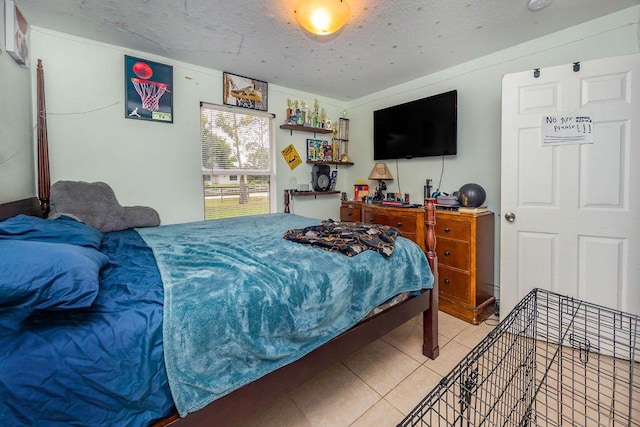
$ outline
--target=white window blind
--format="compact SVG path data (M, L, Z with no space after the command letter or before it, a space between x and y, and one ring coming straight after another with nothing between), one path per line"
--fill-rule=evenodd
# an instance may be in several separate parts
M205 220L265 213L270 213L271 183L273 179L273 115L249 110L232 108L202 103L201 110L202 172L204 191Z

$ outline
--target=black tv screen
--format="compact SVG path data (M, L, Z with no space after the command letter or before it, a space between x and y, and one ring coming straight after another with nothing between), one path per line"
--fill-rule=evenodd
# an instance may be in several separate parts
M436 156L457 154L457 90L448 92L375 111L374 112L374 160L378 160Z

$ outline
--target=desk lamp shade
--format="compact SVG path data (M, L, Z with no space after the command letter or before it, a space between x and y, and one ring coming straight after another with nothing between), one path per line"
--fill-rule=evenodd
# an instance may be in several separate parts
M374 180L378 180L378 186L375 192L374 200L378 201L384 199L384 192L387 188L384 180L393 180L393 177L385 163L376 163L373 168L369 176L369 179Z
M393 180L393 177L385 163L376 163L373 168L369 176L369 179L374 180Z

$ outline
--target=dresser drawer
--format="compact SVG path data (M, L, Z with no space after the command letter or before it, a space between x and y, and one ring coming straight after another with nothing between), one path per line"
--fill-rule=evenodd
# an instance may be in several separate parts
M416 220L415 216L394 216L392 217L388 217L387 221L387 225L395 227L399 229L404 234L405 232L410 233L415 233L416 229Z
M363 210L362 214L363 218L362 222L369 224L387 225L389 219L388 215L378 212L367 210Z
M442 238L437 240L436 249L439 264L443 264L452 267L467 271L470 271L470 243L466 241L447 239L449 238Z
M435 227L437 238L445 237L451 239L469 241L471 237L471 224L467 221L439 217L436 213L436 223Z
M425 240L425 211L421 208L399 208L383 206L372 204L362 204L361 217L362 222L368 224L373 224L390 226L398 228L404 238L411 240L417 244L424 251L426 251Z
M342 205L340 208L340 217L341 221L346 221L359 222L361 219L360 206L354 206L352 203L347 205Z
M438 278L439 294L443 297L450 299L454 299L468 304L471 300L470 296L470 274L451 269L439 264L438 270L439 280Z
M365 218L363 222L371 224L384 225L392 226L398 228L403 234L407 233L411 233L415 235L417 225L415 217L401 216L392 216L369 212L365 212Z

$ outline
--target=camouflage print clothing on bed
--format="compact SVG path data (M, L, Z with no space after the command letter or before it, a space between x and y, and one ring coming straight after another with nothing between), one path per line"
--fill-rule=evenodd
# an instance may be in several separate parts
M367 250L373 250L388 258L393 252L396 237L402 235L397 228L390 226L348 222L338 222L331 220L323 220L320 225L309 226L302 229L293 229L284 233L284 238L296 242L310 245L333 252L340 252L350 257L354 256Z

